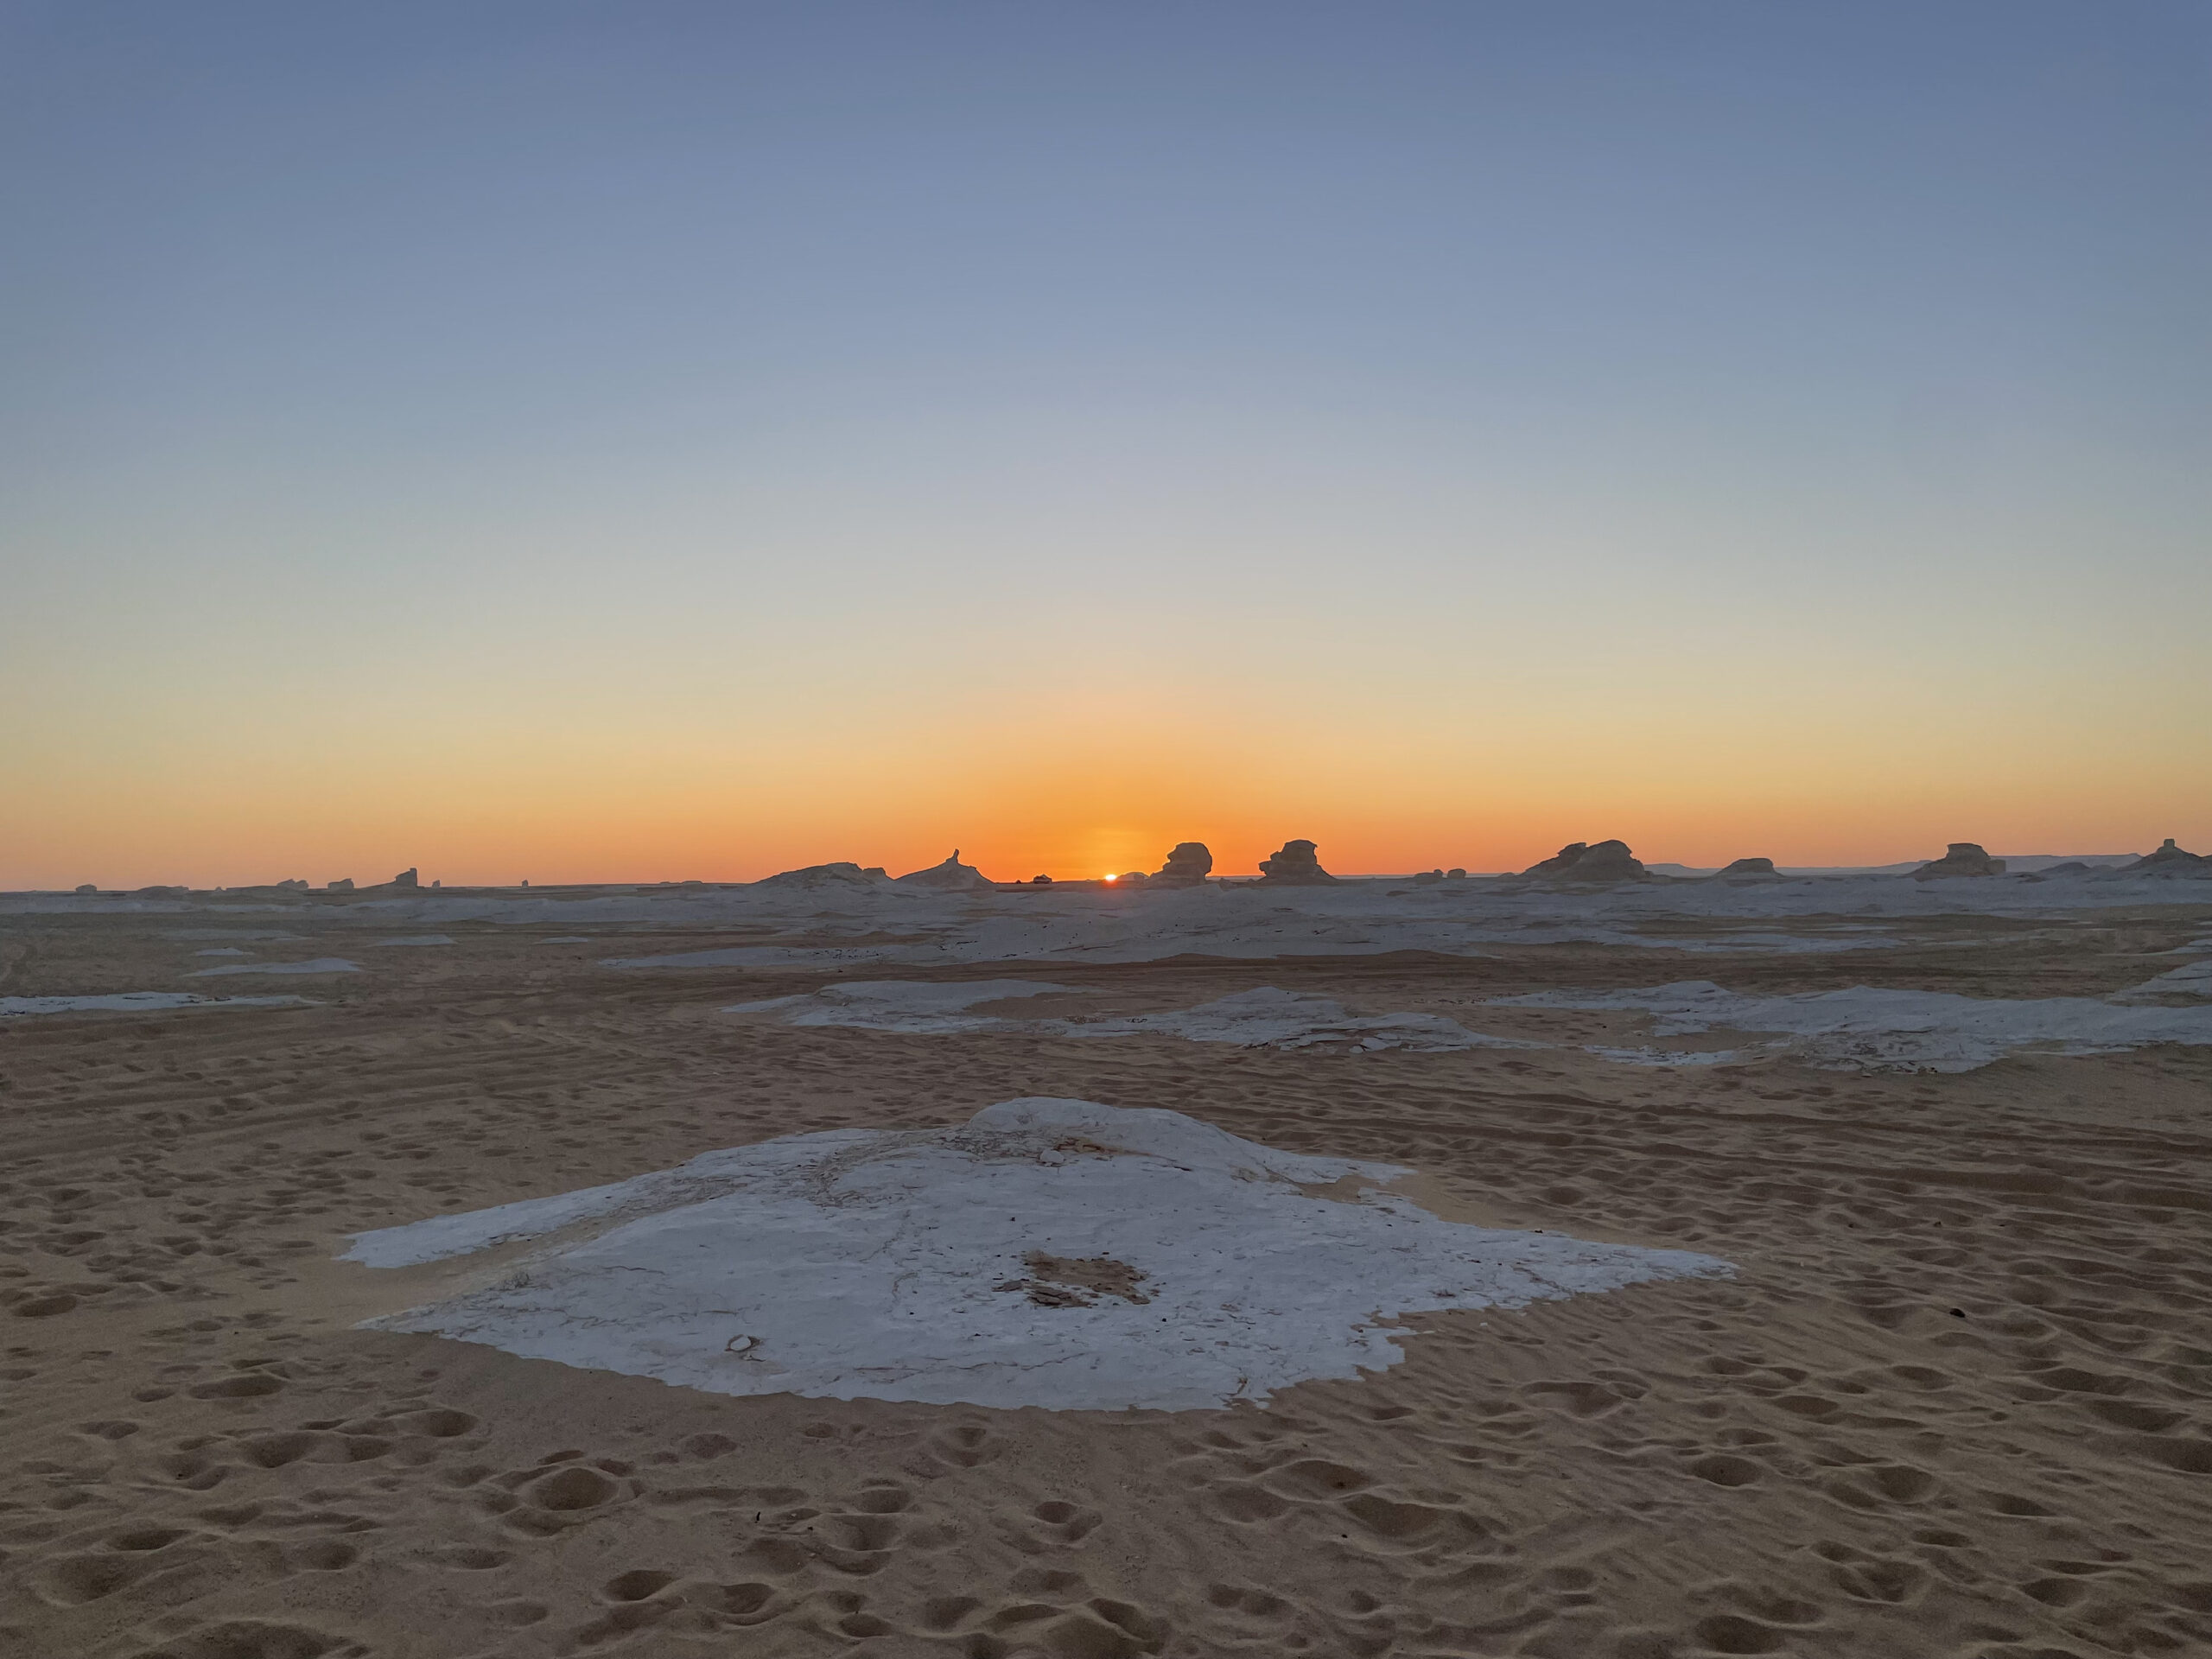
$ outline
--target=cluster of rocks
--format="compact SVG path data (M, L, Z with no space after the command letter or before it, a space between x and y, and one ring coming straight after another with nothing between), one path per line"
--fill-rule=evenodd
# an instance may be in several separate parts
M1953 877L1979 877L2002 874L2005 868L2004 861L1991 857L1980 844L1970 842L1949 843L1946 856L1926 864L1912 873L1913 879L1920 880Z
M1317 858L1316 843L1310 840L1291 839L1272 857L1260 861L1262 883L1281 886L1295 885L1303 886L1336 885L1338 880L1321 868Z
M1550 859L1544 860L1522 873L1527 876L1574 882L1613 882L1645 879L1647 873L1642 862L1635 858L1625 842L1614 838L1596 843L1572 842Z
M1429 886L1448 881L1464 880L1467 875L1465 868L1456 867L1447 871L1440 868L1427 872L1415 873L1413 878L1415 886Z

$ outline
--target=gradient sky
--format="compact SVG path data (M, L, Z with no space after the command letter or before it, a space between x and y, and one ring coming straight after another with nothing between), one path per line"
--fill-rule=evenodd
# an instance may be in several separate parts
M2201 4L1469 4L169 5L0 3L0 887L384 878L407 864L450 882L749 877L836 857L912 868L957 847L995 876L1156 867L1173 841L1205 838L1230 872L1303 835L1339 870L1519 867L1571 840L1620 836L1655 861L1891 861L1969 837L2012 852L2212 848L2212 9Z

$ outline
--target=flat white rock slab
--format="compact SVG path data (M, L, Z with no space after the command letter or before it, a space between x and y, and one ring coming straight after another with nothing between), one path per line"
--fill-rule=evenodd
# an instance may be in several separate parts
M2077 1055L2118 1052L2158 1043L2212 1045L2212 1008L2117 1006L2118 1001L2072 998L2006 1001L1923 991L1856 987L1834 992L1764 997L1736 994L1710 982L1681 982L1655 988L1601 993L1557 991L1491 999L1497 1004L1595 1010L1640 1010L1655 1014L1654 1035L1663 1037L1726 1028L1791 1033L1815 1064L1835 1069L1966 1071L1986 1065L2013 1052L2037 1049ZM1656 1049L1598 1049L1609 1058L1647 1064L1707 1064L1737 1055L1669 1054ZM2165 988L2162 979L2138 989Z
M1158 1035L1238 1046L1298 1048L1325 1046L1437 1052L1482 1046L1531 1048L1541 1045L1477 1033L1443 1016L1420 1014L1354 1014L1330 998L1264 987L1234 994L1189 1009L1094 1020L1025 1020L969 1013L979 1004L1070 991L1071 988L1030 980L991 980L945 982L887 981L835 982L811 993L731 1006L724 1013L778 1013L785 1022L794 1026L854 1027L907 1033L950 1034L982 1031L1082 1038Z
M1319 1197L1305 1189L1344 1181L1386 1182L1409 1173L1389 1165L1281 1153L1177 1113L1033 1096L989 1106L962 1127L929 1131L831 1131L709 1153L676 1169L583 1191L359 1234L345 1257L376 1268L406 1267L563 1232L489 1287L366 1323L367 1328L433 1333L573 1365L647 1376L707 1391L1078 1409L1216 1408L1317 1377L1349 1378L1403 1357L1382 1321L1420 1310L1510 1306L1644 1281L1732 1271L1715 1257L1452 1224L1387 1192ZM1135 1300L1099 1291L1077 1306L1040 1306L1032 1255L1119 1263L1136 1274Z
M358 964L339 958L318 958L308 961L285 963L257 963L232 964L200 969L187 976L200 977L244 975L319 975L358 972Z
M0 1018L73 1012L156 1012L185 1007L315 1006L308 999L290 995L219 998L179 992L140 992L100 995L0 997Z

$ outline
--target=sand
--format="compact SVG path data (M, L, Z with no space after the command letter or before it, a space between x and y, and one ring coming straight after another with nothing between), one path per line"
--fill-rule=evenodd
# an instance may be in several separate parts
M455 941L318 983L315 1006L65 1011L1 1022L0 1652L109 1659L304 1659L309 1656L1012 1655L2079 1656L2212 1651L2212 1048L2159 1042L2112 1053L2005 1052L1969 1071L1834 1070L1739 1029L1661 1038L1650 1009L1501 1004L1537 992L1592 998L1700 980L1769 1001L1868 990L2188 1011L2193 987L2114 1003L2179 965L2212 924L2205 884L2003 879L1793 899L1795 880L1706 899L1313 890L1280 914L1209 890L1001 914L1032 899L899 895L898 914L648 895L257 903L0 903L0 995L41 999L183 991L200 944L279 926L338 959L433 926ZM1440 1220L1726 1259L1733 1276L1637 1283L1514 1307L1414 1311L1379 1326L1402 1359L1212 1409L1080 1410L712 1393L424 1334L358 1327L448 1294L438 1263L379 1269L338 1260L357 1234L666 1171L702 1153L811 1132L948 1129L993 1103L1033 1095L1171 1110L1289 1154L1414 1169L1408 1191ZM901 1031L726 1014L733 1004L819 995L844 952L948 986L1045 957L1058 992L947 1006L1029 1023L1164 1017L1261 990L1329 1001L1355 1020L1414 1014L1536 1047L1254 1046L1141 1028L1104 1040L1033 1028ZM1147 906L1226 902L1199 957ZM798 960L639 970L601 963L763 948ZM1592 1048L1730 1052L1696 1066L1624 1065ZM953 960L990 930L1049 950Z

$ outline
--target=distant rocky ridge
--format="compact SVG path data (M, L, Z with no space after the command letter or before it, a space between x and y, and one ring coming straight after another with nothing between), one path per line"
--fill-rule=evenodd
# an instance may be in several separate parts
M1560 853L1529 868L1523 875L1578 882L1611 882L1646 880L1645 866L1634 858L1627 843L1614 838L1594 844L1578 842L1563 847Z
M1913 872L1913 879L1921 880L1953 877L1980 877L2002 874L2005 868L2004 861L1992 858L1980 844L1969 842L1949 843L1946 856L1928 863Z
M1297 839L1287 841L1276 855L1260 862L1263 882L1276 885L1319 886L1338 884L1338 879L1323 869L1318 862L1316 843L1309 840Z

